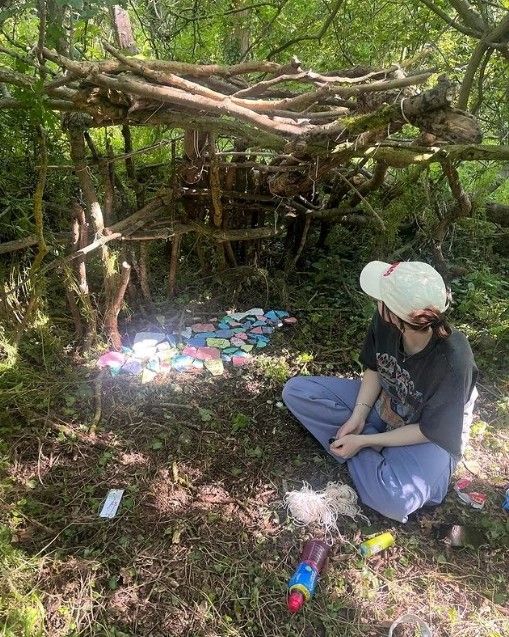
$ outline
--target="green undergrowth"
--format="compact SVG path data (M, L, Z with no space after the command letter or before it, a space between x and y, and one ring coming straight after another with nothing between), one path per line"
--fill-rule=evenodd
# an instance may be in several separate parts
M13 548L11 534L9 528L3 524L0 524L0 618L1 636L6 637L41 637L45 634L44 623L45 612L40 593L34 585L41 561L36 558L27 556L23 551ZM5 495L2 488L2 500Z
M78 418L78 412L69 408L80 402L81 416L87 413L88 372L76 366L65 352L64 339L55 336L55 331L44 320L22 339L18 347L13 346L14 338L0 329L0 590L0 636L5 637L38 637L48 634L44 626L45 610L42 596L37 583L44 561L43 557L30 555L15 547L18 527L26 526L26 507L30 498L20 497L20 485L30 493L37 483L37 476L13 476L13 465L17 441L25 439L35 445L48 434L48 423L57 413L61 419L72 420Z
M484 265L472 270L460 278L456 279L452 282L454 303L452 313L456 326L467 334L476 355L478 364L487 374L492 376L507 373L507 362L509 354L509 270L497 273Z

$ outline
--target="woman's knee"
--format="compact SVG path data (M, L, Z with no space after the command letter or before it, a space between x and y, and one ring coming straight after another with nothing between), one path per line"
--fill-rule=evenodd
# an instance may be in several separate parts
M422 507L425 503L425 499L419 489L414 485L408 482L401 484L393 476L381 454L374 452L369 454L364 453L362 458L354 457L348 463L349 471L362 503L376 511L383 516L403 523L407 521L408 515Z
M377 495L372 491L367 491L363 490L359 494L362 502L385 517L404 523L407 522L409 515L417 511L428 504L439 505L446 495L433 501L428 500L418 487L407 485L400 492L394 491L380 493Z
M414 509L408 507L408 502L402 501L400 499L396 498L389 500L377 501L373 499L369 498L369 502L366 502L361 498L364 504L365 504L376 511L383 516L396 521L403 523L407 522L408 516Z
M309 378L301 376L296 376L288 380L284 386L282 392L282 397L285 404L289 407L297 399L301 400L307 397L309 384L310 382Z

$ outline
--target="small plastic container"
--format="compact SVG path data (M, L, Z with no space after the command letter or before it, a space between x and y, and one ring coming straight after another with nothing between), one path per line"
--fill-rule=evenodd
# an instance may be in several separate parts
M413 634L417 637L432 637L432 633L429 625L416 615L410 613L408 614L404 614L394 621L389 630L388 637L393 637L393 633L397 626L407 626L411 627L418 628L420 632L418 633L414 632Z

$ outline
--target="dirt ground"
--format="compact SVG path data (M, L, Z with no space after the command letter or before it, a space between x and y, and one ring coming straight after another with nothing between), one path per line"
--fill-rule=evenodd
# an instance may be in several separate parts
M292 345L300 326L292 334L275 337L267 351L248 369L229 369L220 377L174 373L149 385L121 377L104 379L101 391L102 412L96 436L89 435L95 371L65 395L66 413L47 419L48 430L31 427L9 440L12 462L9 468L16 504L15 545L40 561L35 586L43 601L48 635L110 637L333 637L385 636L392 621L404 612L414 612L431 624L435 637L501 637L509 634L508 583L509 519L500 507L509 478L509 433L494 423L494 388L482 387L471 445L456 474L474 478L474 485L489 495L484 509L478 512L461 503L452 489L442 507L417 513L406 525L391 522L364 508L372 526L346 518L342 522L343 541L335 541L328 569L318 587L317 595L298 616L287 614L284 591L307 533L287 518L281 500L287 490L300 487L304 480L319 488L331 480L349 482L347 471L325 455L279 402L285 377L298 373L339 373L342 367L301 355ZM440 524L474 524L483 539L483 547L451 548L439 538ZM396 535L396 546L367 560L360 559L356 548L366 535L388 529ZM97 516L109 488L126 489L118 515L109 521Z

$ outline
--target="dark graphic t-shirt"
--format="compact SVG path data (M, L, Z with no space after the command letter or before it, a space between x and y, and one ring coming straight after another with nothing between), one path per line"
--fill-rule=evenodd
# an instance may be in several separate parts
M389 429L409 424L419 424L423 435L443 448L458 459L461 455L465 408L472 396L478 372L468 340L462 333L455 330L445 340L433 337L423 351L408 356L404 353L401 333L394 327L385 323L377 312L373 318L360 357L364 366L378 372L382 388L375 407Z

